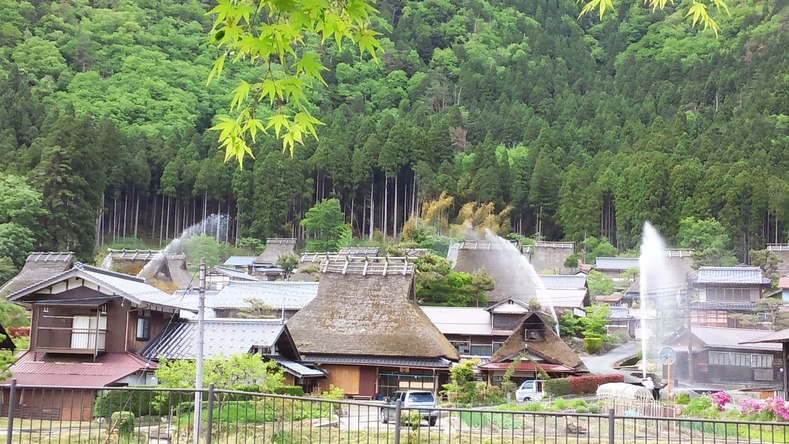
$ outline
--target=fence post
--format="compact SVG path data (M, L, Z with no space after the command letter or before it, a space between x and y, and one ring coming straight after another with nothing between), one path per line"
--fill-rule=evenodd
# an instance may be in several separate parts
M609 444L615 444L615 410L610 407L608 416L609 424L608 440Z
M207 428L205 438L205 444L211 444L213 427L212 428L213 416L214 390L214 383L210 383L208 389L208 395L207 415L206 419L207 423Z
M394 437L394 444L400 444L400 438L401 416L401 399L397 399L395 406L395 416L394 420L395 424Z
M8 421L6 439L6 444L11 444L13 437L13 432L14 412L16 393L16 379L12 378L10 384L9 397L8 401L9 405L8 410Z

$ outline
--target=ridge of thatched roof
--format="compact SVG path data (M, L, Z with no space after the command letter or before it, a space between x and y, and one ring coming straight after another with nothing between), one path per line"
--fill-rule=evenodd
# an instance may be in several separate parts
M321 275L317 296L306 306L286 322L301 353L319 355L432 358L460 359L457 351L410 297L413 293L413 274L363 275L359 273L342 273L327 271Z
M266 249L253 261L257 264L276 264L277 261L280 255L290 253L295 254L296 250L296 238L268 238L266 244Z
M328 259L321 262L320 271L324 273L356 274L365 275L379 275L384 276L392 274L413 275L415 271L415 267L414 262L410 261L408 257L368 257L340 256L340 257Z
M72 252L34 252L29 254L21 271L13 278L0 288L0 296L4 297L61 273L71 268L74 263L74 257Z
M494 289L487 293L489 302L495 303L510 298L516 299L526 302L537 297L537 285L529 276L525 268L526 264L520 265L518 261L528 261L519 252L518 248L510 249L506 241L465 241L458 247L457 256L453 269L462 272L470 273L483 269L494 281Z
M556 334L542 313L533 312L523 317L519 325L507 339L499 350L492 355L489 362L500 362L511 360L520 353L525 352L538 355L551 363L561 364L575 369L579 372L589 372L577 353ZM539 335L530 335L530 339L526 339L526 329L539 330Z

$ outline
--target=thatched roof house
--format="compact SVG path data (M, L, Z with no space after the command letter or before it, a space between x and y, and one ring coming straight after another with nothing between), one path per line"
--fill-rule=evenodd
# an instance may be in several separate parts
M532 268L527 259L520 253L518 246L501 239L480 241L476 240L464 240L457 246L457 256L453 266L454 270L469 273L482 269L494 280L495 286L493 290L487 294L490 303L495 303L511 298L520 300L528 303L529 300L538 298L537 285L529 275L528 270Z
M491 381L502 375L508 368L511 363L522 354L528 354L527 359L522 359L516 365L514 379L521 379L534 378L539 370L537 366L550 375L555 376L564 376L588 373L589 371L575 351L556 334L543 313L534 312L525 316L520 324L499 349L493 355L488 363L480 365L479 369L486 373Z
M0 297L6 297L11 294L40 282L65 271L71 268L74 263L74 257L72 252L35 252L28 255L24 266L18 275L10 280L0 288Z
M433 324L413 299L414 283L414 265L405 258L369 258L359 259L340 258L322 262L317 296L310 303L288 320L287 324L305 361L318 364L330 374L327 382L344 389L347 396L373 396L392 392L405 384L410 387L438 390L440 374L445 376L451 363L459 359L457 351Z
M296 238L268 238L266 242L266 250L255 259L255 264L276 264L280 255L285 254L296 254Z

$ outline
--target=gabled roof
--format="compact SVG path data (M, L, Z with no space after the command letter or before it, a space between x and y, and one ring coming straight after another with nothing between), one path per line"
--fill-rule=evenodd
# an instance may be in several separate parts
M766 330L762 330L735 328L693 326L690 330L693 336L696 338L708 348L721 348L748 351L750 350L767 351L781 351L781 344L771 343L751 343L745 346L743 343L757 340L766 336L770 332ZM688 331L685 326L668 338L663 344L670 346L678 344L681 339L686 336Z
M294 360L299 360L298 353L286 326L279 320L241 319L214 319L204 321L204 358L209 359L221 356L229 357L234 354L252 352L254 347L277 347L278 354ZM174 322L168 325L138 353L147 359L158 359L161 355L169 359L196 359L197 353L198 321L191 320Z
M763 277L762 270L758 267L700 267L698 271L697 284L720 284L761 285L767 285L772 282L768 279Z
M253 261L257 264L276 264L277 261L280 255L289 253L294 254L296 253L296 238L268 238L266 244L266 249Z
M34 302L39 296L56 292L66 291L68 285L52 288L59 283L73 281L78 285L86 286L106 295L119 296L139 306L156 310L160 308L181 309L193 311L194 309L181 303L178 297L173 296L146 283L144 279L131 276L78 263L75 267L11 294L8 300L23 303Z
M593 269L599 270L616 271L624 271L633 268L639 268L639 258L609 257L597 257Z
M72 267L74 262L73 253L69 252L35 252L28 255L25 264L19 274L3 285L0 289L0 297L6 297L13 293L28 287L65 271Z
M556 288L552 289L546 289L546 295L551 305L555 308L582 308L591 305L591 302L588 290L584 288L582 289L565 289ZM541 302L542 297L537 299L545 309L548 306Z
M540 278L546 289L579 289L586 288L587 280L587 276L584 274L575 274L573 275L541 275Z
M458 353L417 304L412 300L414 280L413 268L406 268L404 274L400 267L393 267L399 271L385 274L378 268L375 274L365 273L369 268L354 267L343 268L344 264L327 264L320 278L317 296L286 322L301 353L311 355L426 358L432 359L443 358L458 360Z
M750 339L747 341L740 342L745 344L766 343L785 343L789 342L789 329L785 329L783 330L766 333L765 331L765 335Z
M500 362L511 361L520 353L525 352L535 355L553 364L561 364L572 368L579 373L584 373L589 371L572 348L556 335L549 323L543 317L541 313L532 313L523 317L518 327L504 343L500 349L494 353L489 362ZM541 340L526 339L526 328L533 328L538 325L543 336Z
M256 256L230 256L224 263L223 265L230 267L245 266L243 267L250 266L254 263Z
M223 275L233 280L242 281L248 281L257 282L261 281L256 277L250 275L245 272L231 268L222 267L218 266L214 266L209 269L209 274L218 275Z
M206 305L212 308L239 308L250 306L244 299L251 298L259 299L265 304L271 307L293 310L300 310L316 297L319 283L315 282L281 282L260 281L256 282L231 282L214 297L206 301Z
M46 355L36 357L36 353L26 350L19 355L17 360L9 369L18 384L28 386L88 387L103 387L137 372L147 370L154 370L157 366L153 363L131 353L104 353L95 357L95 362L93 356L63 357L53 357Z
M439 330L444 335L451 334L472 335L489 336L493 333L491 313L486 308L476 307L451 307L421 306L421 308L431 321Z

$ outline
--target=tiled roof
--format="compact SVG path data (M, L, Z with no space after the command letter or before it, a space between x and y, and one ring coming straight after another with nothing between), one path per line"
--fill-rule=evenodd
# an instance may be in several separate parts
M597 257L593 269L599 270L622 271L633 268L639 268L639 259L637 258L604 257Z
M34 352L26 351L19 355L17 362L11 366L10 370L19 385L71 387L102 387L142 370L152 370L156 369L156 364L129 353L108 353L98 355L94 363L93 356L76 358L70 357L60 357L56 358L46 357L37 360Z
M298 378L320 377L324 377L326 376L322 371L312 368L306 366L300 363L288 360L282 359L276 359L277 364L285 369L288 373L292 374Z
M749 341L763 337L770 331L762 330L733 328L693 326L691 329L692 333L709 348L724 348L750 350L781 351L782 345L774 343L754 344L743 345L742 342Z
M203 351L205 359L210 359L221 355L227 357L237 353L249 353L254 346L270 347L276 343L285 329L285 325L279 320L239 319L215 319L204 321L204 346ZM192 360L197 357L198 321L172 322L138 353L142 356L149 359L156 359L161 355L169 359L187 359Z
M764 285L769 284L770 280L763 277L762 270L758 267L700 267L698 271L697 284L741 284Z
M216 294L216 296L206 300L206 305L212 308L241 308L251 306L244 299L253 298L261 300L264 304L271 307L295 310L301 309L314 299L318 291L319 282L279 282L260 281L256 282L232 282Z
M0 296L6 297L23 289L61 273L69 269L73 266L73 254L69 252L35 252L28 255L24 266L19 274L0 287Z
M231 256L225 261L223 265L231 267L240 266L248 266L252 265L255 259L255 256Z
M756 304L749 302L730 302L708 301L703 302L701 301L695 301L690 303L690 309L709 310L721 310L744 311L752 311Z
M146 283L144 279L102 269L78 263L74 268L46 279L10 295L9 300L24 302L23 297L59 282L65 281L74 277L83 279L96 285L98 291L104 294L120 296L140 306L156 306L188 310L193 310L193 308L180 303L179 298L173 296Z
M578 289L586 287L587 276L582 274L580 275L541 275L540 278L547 290L548 289L558 288L571 289Z
M448 307L422 306L421 308L435 326L445 335L449 334L480 335L488 336L492 334L492 328L491 313L484 308L466 307Z
M609 307L610 312L609 319L630 319L634 317L630 313L630 309L627 307Z
M336 355L310 354L305 354L303 358L305 362L325 364L344 364L363 365L378 366L401 367L447 368L451 367L452 362L444 358L416 358L384 357L359 355L353 356L349 355L343 356Z
M245 272L235 269L217 266L213 266L209 271L210 273L223 275L233 279L245 281L260 281L258 278L250 275Z

